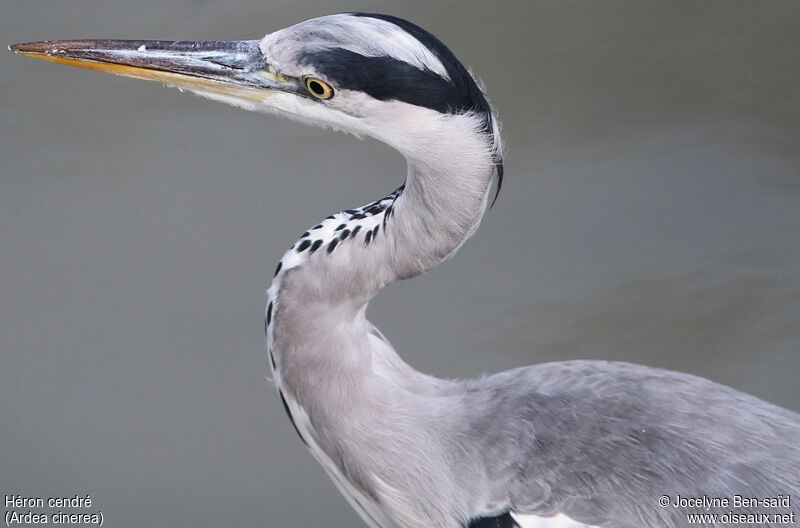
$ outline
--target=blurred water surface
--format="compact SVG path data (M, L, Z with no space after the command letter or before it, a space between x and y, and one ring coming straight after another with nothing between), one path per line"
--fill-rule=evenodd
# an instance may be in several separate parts
M369 315L413 366L440 376L464 377L542 361L582 358L625 360L695 373L800 411L800 4L792 1L626 2L439 2L153 1L28 0L0 3L0 33L6 43L65 38L248 39L313 16L349 10L386 12L408 18L434 32L481 77L503 121L507 147L506 186L476 235L454 259L424 277L392 285L372 303ZM38 496L90 494L111 526L358 526L362 525L296 437L267 378L263 330L264 293L276 261L306 227L335 210L367 203L403 182L403 158L383 145L227 107L159 86L57 66L2 53L0 57L0 479L1 492Z

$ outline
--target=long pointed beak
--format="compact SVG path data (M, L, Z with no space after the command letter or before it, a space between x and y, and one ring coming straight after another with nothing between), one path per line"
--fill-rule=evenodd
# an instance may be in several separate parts
M64 40L16 44L8 47L13 52L53 62L140 79L156 81L198 92L207 92L259 101L264 100L276 91L299 93L298 84L279 75L267 63L259 48L259 41L209 41L203 42L183 41L89 40Z

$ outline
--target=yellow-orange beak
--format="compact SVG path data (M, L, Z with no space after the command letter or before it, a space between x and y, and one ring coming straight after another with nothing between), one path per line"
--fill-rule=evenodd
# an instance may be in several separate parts
M15 44L9 47L10 51L49 61L134 78L162 82L166 84L199 92L213 93L256 101L264 100L276 91L299 93L299 84L276 74L266 61L259 48L257 40L241 41L197 41L77 40L64 40Z

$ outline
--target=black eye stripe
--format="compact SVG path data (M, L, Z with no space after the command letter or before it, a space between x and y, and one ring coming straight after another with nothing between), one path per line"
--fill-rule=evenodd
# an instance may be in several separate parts
M393 16L367 13L351 13L352 16L379 19L393 24L413 37L434 54L446 71L449 81L427 69L421 69L388 56L378 57L368 57L339 48L311 52L297 58L299 62L317 66L319 71L337 87L362 91L382 101L396 100L446 113L474 112L484 118L484 132L494 140L494 127L491 107L472 76L445 44L429 32L410 22ZM503 182L503 157L499 152L494 156L498 179L495 201ZM342 60L343 64L337 66L337 60Z
M403 61L387 56L369 57L343 48L333 48L307 53L300 58L300 63L310 65L340 89L348 89L361 91L381 101L397 100L445 113L454 113L471 110L479 110L468 94L458 90L456 86L432 71L420 69Z

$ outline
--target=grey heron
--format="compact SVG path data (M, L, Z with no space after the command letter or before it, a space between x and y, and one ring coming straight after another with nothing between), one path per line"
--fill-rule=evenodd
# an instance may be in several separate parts
M409 162L405 185L380 200L335 214L310 227L281 259L268 292L266 322L268 360L279 395L300 436L348 500L372 528L507 528L519 525L633 527L687 526L687 506L661 505L660 498L778 498L800 494L800 415L695 376L623 363L576 361L542 364L471 380L441 380L416 371L404 362L364 314L369 300L388 283L421 274L452 255L475 231L492 197L492 183L502 181L502 143L495 113L471 74L436 37L407 21L384 15L349 13L310 20L251 41L193 42L89 40L30 43L12 46L14 51L51 61L169 84L235 105L376 138L399 150ZM702 513L752 515L753 522L779 510L760 503L737 507L713 503ZM716 524L708 518L695 524Z

